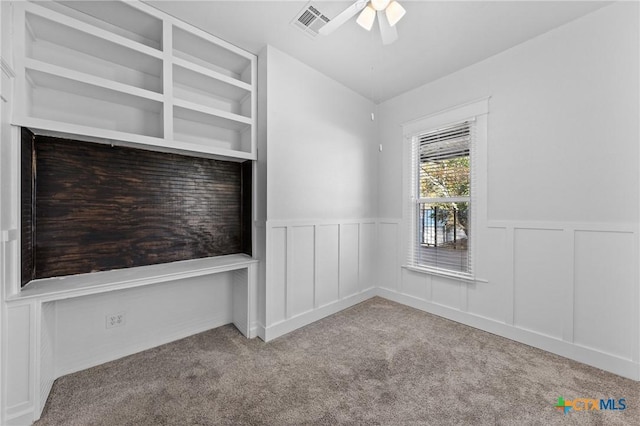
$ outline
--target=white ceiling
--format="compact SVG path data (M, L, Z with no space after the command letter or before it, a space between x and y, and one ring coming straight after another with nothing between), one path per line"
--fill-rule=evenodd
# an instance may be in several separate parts
M306 5L308 1L163 1L151 0L147 3L256 54L267 44L271 45L296 58L375 102L380 102L480 61L604 6L607 2L585 1L423 1L399 0L408 12L398 24L399 40L388 46L382 46L376 25L371 33L356 25L354 18L330 35L311 38L290 24L298 12ZM323 13L332 18L354 1L323 1L313 0L313 4Z

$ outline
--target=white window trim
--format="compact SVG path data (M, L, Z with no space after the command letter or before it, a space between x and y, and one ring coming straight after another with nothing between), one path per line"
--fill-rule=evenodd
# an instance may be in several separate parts
M446 109L439 112L415 119L402 124L404 139L409 139L422 133L427 129L444 126L469 119L473 119L481 115L488 114L489 110L489 97L484 98Z
M420 134L431 129L447 126L467 120L475 120L479 128L476 129L476 140L472 141L471 158L472 167L471 169L473 190L471 194L471 224L474 234L470 240L472 257L477 258L478 236L479 215L486 225L486 169L485 176L478 180L478 167L486 168L486 116L489 111L489 96L480 99L445 109L435 113L406 122L402 124L404 140L403 147L403 201L404 243L404 251L403 268L418 272L436 276L440 276L470 283L477 282L487 282L487 280L476 277L478 266L473 258L474 266L469 274L424 266L406 265L407 255L413 249L412 244L415 227L412 218L416 200L411 197L414 164L410 164L412 140ZM482 156L482 160L478 162L478 156ZM478 202L479 197L485 198ZM478 212L478 206L482 211Z

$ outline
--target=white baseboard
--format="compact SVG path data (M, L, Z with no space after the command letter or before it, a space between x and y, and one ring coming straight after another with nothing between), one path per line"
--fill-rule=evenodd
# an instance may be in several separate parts
M48 397L52 390L55 380L53 378L42 384L41 394L40 392L41 399L40 403L37 409L34 414L37 414L36 421L40 418L45 407Z
M640 364L636 363L631 360L621 358L592 349L580 346L537 333L466 312L430 302L383 288L376 288L376 294L381 297L482 330L562 356L589 365L636 381L640 381Z
M34 418L34 411L33 406L30 410L22 412L18 414L11 415L7 415L6 422L2 424L8 426L27 426L32 424L38 418Z
M264 341L265 326L257 322L253 322L250 328L249 333L250 333L248 337L252 339L258 337L262 340Z
M263 340L267 342L290 332L328 316L336 313L349 307L362 302L376 295L376 289L371 288L361 292L336 301L280 322L265 328Z

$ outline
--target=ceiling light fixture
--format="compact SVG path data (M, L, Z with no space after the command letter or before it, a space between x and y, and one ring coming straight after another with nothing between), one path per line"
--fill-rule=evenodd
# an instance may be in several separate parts
M368 31L372 29L377 17L379 27L382 41L384 45L388 45L394 42L398 39L396 24L402 19L406 12L404 8L395 0L356 0L352 4L319 29L318 33L324 35L330 34L345 23L354 16L359 13L358 17L356 21L360 26Z
M371 0L370 3L371 7L377 11L381 11L386 9L385 8L389 5L390 1L391 0Z
M385 11L385 13L389 26L393 27L400 21L407 11L395 0L371 0L362 11L358 17L356 22L363 28L369 31L372 29L377 12Z
M362 11L358 17L356 21L360 26L368 31L371 30L375 21L376 11L371 5L367 5Z
M385 11L386 16L389 22L390 26L395 26L402 18L405 15L406 11L398 2L394 0L387 7Z

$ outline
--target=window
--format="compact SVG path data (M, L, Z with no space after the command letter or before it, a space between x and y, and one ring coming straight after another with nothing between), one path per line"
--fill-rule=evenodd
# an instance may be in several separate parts
M470 151L472 146L473 120L468 120L458 123L420 133L412 137L412 157L414 176L412 188L414 240L410 262L417 267L433 268L457 274L471 274L470 240L472 236L471 222L471 192L472 188Z
M407 254L405 267L413 270L470 281L477 281L475 274L473 247L478 245L477 237L487 225L486 197L487 137L487 118L489 111L489 96L402 124L405 143L404 219L407 236L404 240Z

